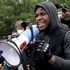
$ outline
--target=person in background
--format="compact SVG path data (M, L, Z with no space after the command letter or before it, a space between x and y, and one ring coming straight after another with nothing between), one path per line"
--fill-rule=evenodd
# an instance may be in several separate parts
M20 20L16 21L14 30L13 31L12 35L9 35L8 39L10 39L15 38L19 36L26 30L30 23L29 21L25 21ZM7 70L24 70L22 64L18 67L14 68L15 67L12 67L6 63L4 65L4 69ZM22 54L23 56L23 53Z
M67 25L70 29L70 17L69 19L70 15L70 12L67 10L65 8L63 12L62 9L58 12L58 14L60 23L63 25L63 24ZM68 18L65 17L69 16L68 17Z
M62 13L61 19L61 23L68 25L69 29L70 28L70 12L65 12L67 13ZM69 16L68 18L65 18L65 16Z
M16 28L14 28L11 34L12 35L16 35L17 33L17 32Z
M18 20L17 22L16 20L15 27L13 30L11 35L8 35L8 39L15 38L19 36L21 35L19 34L21 34L25 31L29 24L29 22L27 21Z
M36 19L36 23L39 30L39 34L32 43L29 43L31 44L26 46L28 47L25 47L24 51L25 55L31 59L31 63L30 63L31 65L30 70L70 70L70 33L69 28L67 28L59 26L59 21L58 17L57 10L54 4L50 2L42 2L38 4L35 6L34 14L35 12Z
M26 23L25 23L21 20L20 20L15 23L15 27L17 32L17 34L19 37L21 33L22 34L24 31L25 29L26 31ZM23 26L22 27L22 25L23 25Z
M58 12L59 24L60 26L69 28L70 27L66 24L64 23L62 23L61 19L62 21L61 17L62 19L62 13L64 12Z

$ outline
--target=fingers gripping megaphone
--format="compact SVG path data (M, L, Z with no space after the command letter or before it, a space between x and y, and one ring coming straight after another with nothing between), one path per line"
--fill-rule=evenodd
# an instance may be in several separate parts
M0 52L2 52L0 53L5 58L5 60L9 65L11 65L11 66L19 66L21 64L22 61L21 60L22 57L20 56L21 53L20 53L20 50L22 50L24 47L25 46L30 43L32 39L32 34L31 34L31 31L29 27L27 30L24 31L18 38L13 38L12 41L0 41ZM33 29L33 38L35 38L39 34L39 31L36 25L32 25L32 29ZM21 49L19 50L19 49Z

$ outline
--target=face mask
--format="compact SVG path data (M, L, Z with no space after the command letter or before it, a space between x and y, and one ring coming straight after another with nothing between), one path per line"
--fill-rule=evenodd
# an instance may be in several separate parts
M23 33L23 30L17 30L18 33L21 34Z

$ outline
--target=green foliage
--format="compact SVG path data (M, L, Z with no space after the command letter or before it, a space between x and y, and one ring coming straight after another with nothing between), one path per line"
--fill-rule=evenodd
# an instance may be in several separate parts
M21 0L24 2L19 2L19 0L0 0L0 38L3 38L3 36L11 34L12 31L15 26L15 22L18 20L22 20L25 21L31 19L32 23L35 24L35 18L34 11L35 5L39 3L39 2L48 1L46 0ZM70 5L70 0L66 0L66 3L69 7ZM58 0L59 5L60 4L63 4L63 0ZM56 0L48 0L50 1L54 3L55 3Z
M34 24L35 22L34 13L34 9L35 5L39 2L35 0L36 1L30 0L23 0L22 4L21 2L20 4L19 0L0 0L0 38L3 38L3 36L11 34L12 31L15 26L15 22L18 20L22 20L25 21L31 19Z

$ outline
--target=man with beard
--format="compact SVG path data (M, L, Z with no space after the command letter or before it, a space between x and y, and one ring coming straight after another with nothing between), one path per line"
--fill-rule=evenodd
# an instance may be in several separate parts
M69 61L70 57L70 32L68 28L66 28L59 26L59 22L57 12L57 10L53 3L49 2L43 2L41 3L40 3L35 6L35 10L34 10L36 18L36 23L38 28L40 32L39 34L31 44L26 47L25 46L24 52L25 56L29 58L31 58L31 67L29 67L33 70L33 69L36 70L70 70L70 59Z

